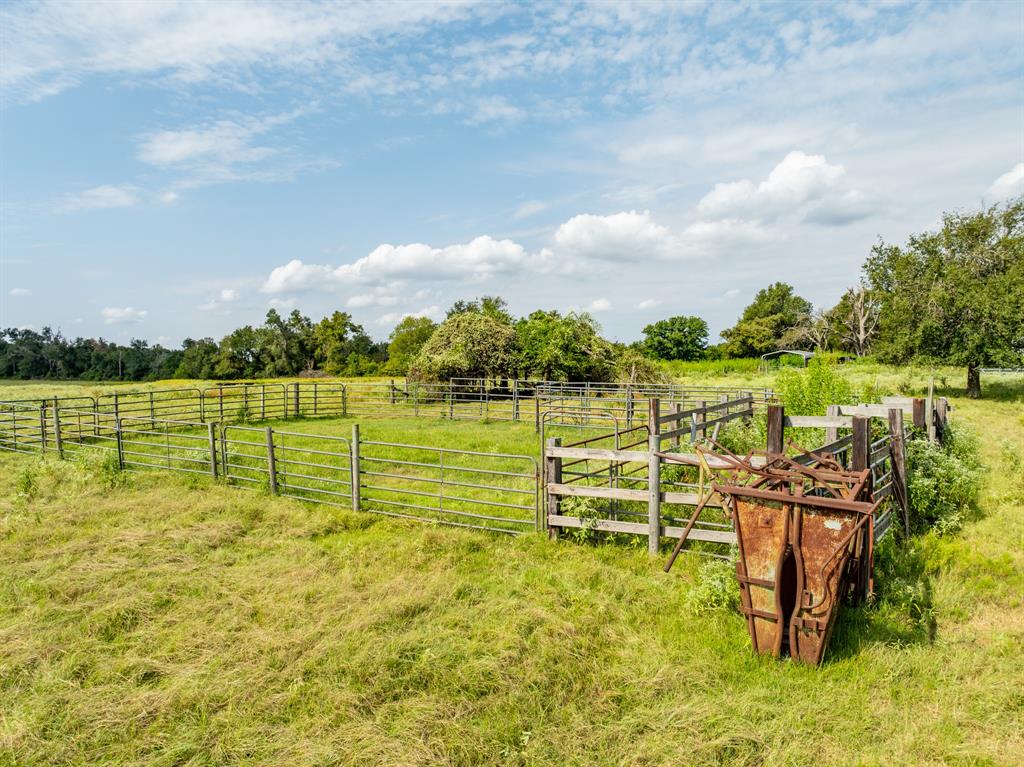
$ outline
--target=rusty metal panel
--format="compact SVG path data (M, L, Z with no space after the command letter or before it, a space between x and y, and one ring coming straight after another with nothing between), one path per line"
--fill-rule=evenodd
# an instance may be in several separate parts
M737 569L742 608L745 614L754 649L760 653L770 653L778 657L782 648L782 626L785 620L776 585L783 565L789 531L790 510L782 505L736 497L733 508L733 516L740 554Z

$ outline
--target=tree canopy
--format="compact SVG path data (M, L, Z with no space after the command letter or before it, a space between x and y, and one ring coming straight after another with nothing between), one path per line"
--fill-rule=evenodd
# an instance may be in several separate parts
M707 324L703 319L695 316L677 316L658 321L643 328L644 338L643 347L644 352L655 359L670 360L695 360L703 357L707 346L709 332Z
M986 365L1015 366L1024 362L1024 197L975 213L955 213L944 215L942 229L911 237L903 247L879 242L864 266L864 276L879 304L879 325L875 350L882 361L901 363L913 361L942 362L966 366L968 394L980 396L979 368Z
M812 304L796 294L792 286L782 282L776 282L758 292L753 300L744 310L736 325L722 332L727 355L733 357L754 357L780 348L787 331L804 323L812 311Z
M519 349L517 369L522 376L547 380L572 380L603 381L612 376L616 364L612 345L600 336L600 327L590 314L571 312L563 316L557 311L534 311L515 325Z
M389 336L387 372L392 374L403 375L408 371L410 365L425 344L437 328L437 323L426 317L417 317L409 316L402 319Z
M409 376L426 380L444 380L455 377L490 378L507 376L517 360L517 341L516 332L512 326L481 312L470 311L453 315L438 327L421 349L409 367Z

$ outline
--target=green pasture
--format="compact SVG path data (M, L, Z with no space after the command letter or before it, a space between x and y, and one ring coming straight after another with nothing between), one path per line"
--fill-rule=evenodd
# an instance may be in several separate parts
M923 394L934 372L938 391L952 398L954 418L977 434L987 476L979 504L958 534L925 534L879 552L876 602L843 612L825 664L817 669L752 655L728 567L703 557L683 556L670 574L628 542L549 541L540 535L510 537L413 522L233 488L201 474L114 470L102 455L64 462L0 453L0 765L1017 765L1024 752L1024 389L1012 381L987 386L985 400L962 398L962 371L896 370L866 366L843 371L853 386ZM453 422L433 419L361 419L364 440L536 455L539 443L531 423ZM272 427L342 437L351 433L352 419L287 421ZM701 380L726 385L774 380L737 374Z

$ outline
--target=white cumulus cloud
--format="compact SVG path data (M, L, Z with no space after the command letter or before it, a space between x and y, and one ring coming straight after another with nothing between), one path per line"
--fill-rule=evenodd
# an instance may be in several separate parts
M382 285L404 280L480 282L496 275L513 273L520 270L543 268L550 259L551 253L531 254L521 245L511 240L497 240L488 236L480 236L467 243L438 248L420 243L401 245L382 244L366 256L351 263L338 266L307 264L297 258L274 269L262 286L263 292L275 294L289 291L326 290L367 285Z
M382 326L394 325L407 317L425 317L436 320L440 318L441 314L441 310L439 306L435 305L431 305L415 311L409 312L393 312L384 314L377 318L376 323Z
M748 179L718 184L698 202L697 211L703 218L773 220L788 214L801 214L818 223L843 223L863 217L871 212L871 206L864 194L844 186L845 169L842 165L829 163L823 155L809 155L799 151L792 151L777 164L764 180L758 183Z
M30 297L33 293L31 289L27 288L20 287L16 287L9 290L9 295L13 297Z
M587 307L587 311L596 312L606 311L612 308L612 304L608 299L603 297L592 300Z
M670 230L654 221L649 212L628 211L605 216L582 214L573 217L561 225L555 233L554 240L558 252L586 259L614 260L644 260L654 258L668 258L679 254L679 243Z
M121 308L113 307L109 307L101 310L101 316L105 324L110 325L129 324L138 323L145 319L148 314L147 310L141 310L130 307Z
M988 191L988 196L996 200L1000 200L1024 193L1024 162L1017 164L1009 171L996 179Z
M658 307L657 306L661 305L662 301L655 299L644 299L639 302L635 307L642 310Z

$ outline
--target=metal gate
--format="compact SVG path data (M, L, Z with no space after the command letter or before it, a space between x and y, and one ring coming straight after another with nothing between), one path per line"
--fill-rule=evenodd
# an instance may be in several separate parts
M538 530L539 469L537 460L531 456L462 450L385 442L360 440L352 443L358 447L355 455L359 482L358 497L361 510L398 517L511 534Z

